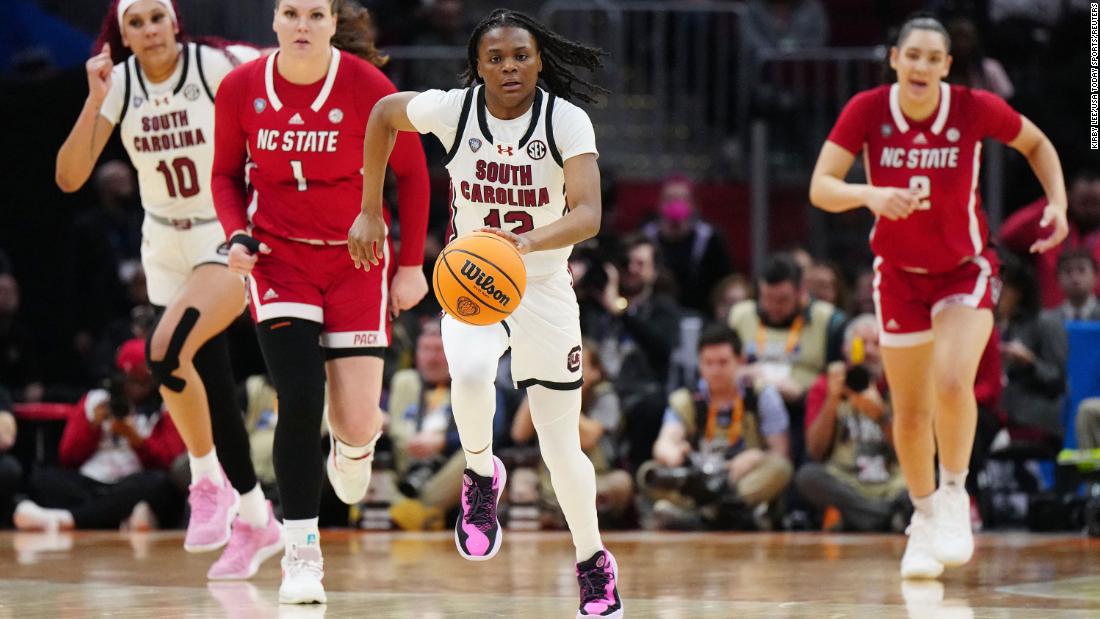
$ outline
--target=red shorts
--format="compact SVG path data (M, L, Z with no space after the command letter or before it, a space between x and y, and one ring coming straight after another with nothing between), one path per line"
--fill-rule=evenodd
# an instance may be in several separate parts
M938 273L915 272L890 265L878 256L874 262L874 297L880 332L880 345L898 347L916 346L932 341L932 318L948 305L961 305L974 308L990 309L994 307L999 291L997 276L999 262L993 250L987 248L983 254L971 258L949 271Z
M320 323L322 327L321 345L326 348L359 348L388 346L390 336L388 286L391 249L387 243L383 263L367 272L355 269L346 244L334 245L317 245L285 239L258 232L254 236L269 246L273 252L260 256L249 279L249 297L252 316L257 323L273 319L294 317Z

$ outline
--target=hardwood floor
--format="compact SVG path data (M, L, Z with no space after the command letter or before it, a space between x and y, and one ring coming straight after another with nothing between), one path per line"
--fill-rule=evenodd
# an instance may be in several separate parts
M575 615L577 592L572 548L567 534L507 532L499 556L483 564L464 561L456 554L451 534L404 534L327 531L322 534L329 604L322 607L290 607L277 604L278 559L271 559L251 582L208 583L204 574L217 553L194 555L183 552L181 532L142 534L107 533L45 534L0 533L0 619L32 617L313 617L410 618L481 617L567 618ZM607 534L605 541L618 558L626 616L682 619L742 617L819 618L823 617L894 618L1045 617L1072 618L1100 617L1100 541L1078 536L999 534L979 536L977 557L967 566L948 571L940 582L902 583L897 574L904 537L815 534L662 534L640 533Z

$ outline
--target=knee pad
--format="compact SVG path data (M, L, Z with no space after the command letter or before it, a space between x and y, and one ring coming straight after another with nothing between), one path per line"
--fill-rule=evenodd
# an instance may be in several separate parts
M179 353L198 320L201 314L195 307L188 307L182 315L172 335L163 359L154 361L150 358L148 362L152 376L157 383L176 393L182 393L186 386L186 381L171 374L180 367L179 358ZM147 344L147 357L151 357L149 349L151 345Z

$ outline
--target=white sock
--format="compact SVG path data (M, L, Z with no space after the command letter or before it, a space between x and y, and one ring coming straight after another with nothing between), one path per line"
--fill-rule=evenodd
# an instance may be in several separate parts
M492 477L494 470L492 443L492 425L495 412L495 396L491 373L474 380L464 380L452 379L451 392L452 408L467 463L467 467L482 477Z
M318 518L314 518L298 520L284 519L284 530L286 537L286 552L290 554L292 547L306 547L308 546L319 547Z
M919 512L927 517L932 517L933 513L933 505L932 494L929 494L923 497L916 497L910 494L910 498L917 512Z
M68 510L45 508L29 500L23 500L16 506L15 515L16 528L25 529L41 529L47 531L56 531L63 528L74 529L74 522L72 514Z
M353 446L343 442L334 436L334 443L339 455L347 459L354 460L358 460L369 454L373 453L376 444L383 432L379 431L369 442L361 446Z
M200 457L189 452L188 455L190 464L191 478L192 485L205 478L217 484L222 484L223 482L220 463L217 457L216 449L212 448L208 454Z
M239 517L247 524L253 527L262 528L266 526L268 522L268 512L266 499L258 482L255 487L246 493L240 495Z
M965 490L965 481L968 474L968 469L958 472L953 472L949 471L941 464L939 465L940 479L940 488L947 487Z
M580 447L579 422L581 401L580 390L558 391L535 385L528 388L527 393L543 459L551 475L551 480L560 506L567 521L573 538L577 562L586 560L603 547L600 535L596 507L596 482L594 469L590 460Z

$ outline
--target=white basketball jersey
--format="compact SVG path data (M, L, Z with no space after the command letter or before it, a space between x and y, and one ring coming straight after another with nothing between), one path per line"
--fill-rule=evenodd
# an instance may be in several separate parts
M214 91L208 86L200 58L198 45L189 42L182 52L176 75L154 88L148 86L134 55L125 61L123 102L119 127L122 141L138 174L141 199L146 210L160 217L176 219L216 217L210 187L211 174L214 152ZM115 78L121 77L116 69Z
M561 156L553 137L552 115L556 97L537 88L528 129L517 142L504 142L493 137L487 122L483 85L467 89L454 142L444 161L451 178L451 239L487 226L501 228L518 234L553 223L566 213L565 180ZM528 278L537 278L565 270L572 246L552 250L533 252L523 256Z

